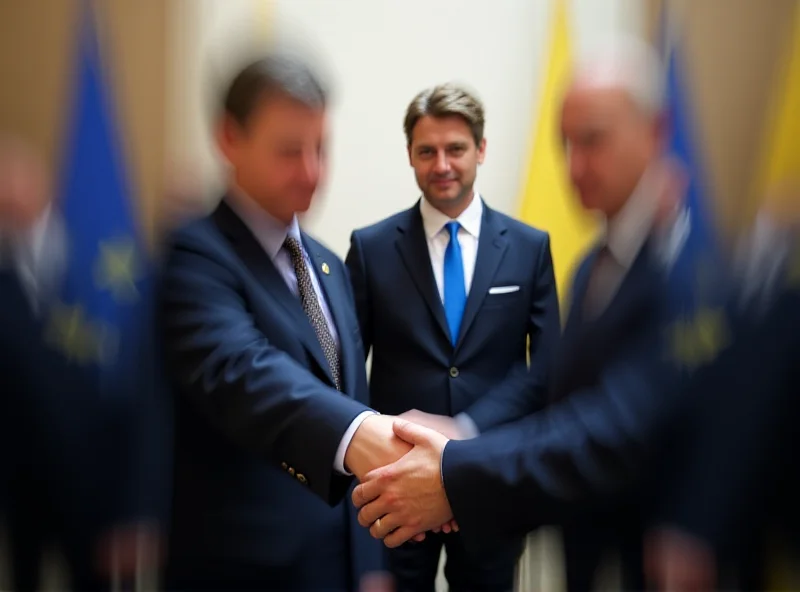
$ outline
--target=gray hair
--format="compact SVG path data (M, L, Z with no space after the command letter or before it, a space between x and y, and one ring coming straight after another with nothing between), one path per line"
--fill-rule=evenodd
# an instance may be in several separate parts
M652 116L660 115L666 107L666 79L664 65L657 51L649 44L637 38L631 37L617 37L589 50L576 61L573 72L573 84L607 88L621 88L628 94L633 102L645 115Z

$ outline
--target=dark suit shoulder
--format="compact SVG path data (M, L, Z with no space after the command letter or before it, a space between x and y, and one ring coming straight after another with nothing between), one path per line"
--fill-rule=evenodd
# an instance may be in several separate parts
M495 218L497 222L505 226L510 235L513 240L523 240L531 243L535 245L543 245L547 243L549 239L549 233L503 213L484 205L487 211L487 214Z
M168 235L167 244L167 250L170 251L179 248L190 248L194 249L207 250L211 249L214 245L221 244L224 237L214 222L212 216L206 216L204 217L195 219L174 230Z
M417 203L412 207L392 215L368 226L357 229L353 231L353 235L358 237L361 242L370 242L376 240L380 240L388 236L393 236L393 232L399 227L404 227L413 221L415 216L419 217L419 207Z

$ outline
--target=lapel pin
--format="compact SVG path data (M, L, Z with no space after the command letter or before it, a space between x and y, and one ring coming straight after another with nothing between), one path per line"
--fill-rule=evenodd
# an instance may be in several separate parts
M321 266L321 269L323 273L327 275L330 273L330 269L327 263L323 262Z

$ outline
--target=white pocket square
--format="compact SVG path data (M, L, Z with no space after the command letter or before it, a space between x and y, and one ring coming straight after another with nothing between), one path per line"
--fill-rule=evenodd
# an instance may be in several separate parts
M501 286L491 287L489 290L489 294L504 294L516 292L520 290L520 286L516 285L510 286Z

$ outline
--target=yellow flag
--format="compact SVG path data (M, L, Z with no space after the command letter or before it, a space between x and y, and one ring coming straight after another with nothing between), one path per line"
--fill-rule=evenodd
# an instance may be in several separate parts
M272 5L275 0L256 0L256 9L257 13L256 18L257 22L258 32L265 37L268 37L272 32Z
M781 68L778 73L778 84L767 122L767 133L762 162L756 178L756 198L760 200L766 199L779 200L778 207L792 207L794 216L800 214L800 137L800 118L796 112L800 103L800 6L795 10L794 25Z
M549 233L559 299L563 305L566 301L575 267L597 236L598 226L597 220L583 210L569 183L564 150L560 137L560 112L561 100L571 68L571 54L566 1L556 0L549 57L532 138L532 151L530 163L525 176L521 204L520 219Z

